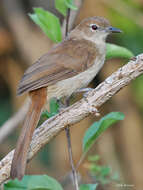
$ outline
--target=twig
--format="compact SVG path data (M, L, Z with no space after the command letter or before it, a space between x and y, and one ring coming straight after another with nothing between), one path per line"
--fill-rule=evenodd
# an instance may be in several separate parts
M69 125L65 128L67 140L68 146L69 159L72 171L73 177L73 184L75 185L75 189L78 190L79 190L78 183L77 173L74 165L72 150L71 140L70 131L70 127ZM68 34L68 30L70 17L70 11L71 11L69 7L67 11L66 21L65 32L65 36L69 35ZM68 100L67 98L66 105L68 108L69 104L70 96Z
M57 135L68 125L70 126L76 123L77 123L86 117L91 113L92 113L95 107L98 108L100 107L125 86L127 85L133 80L142 74L143 74L143 54L139 55L133 59L127 64L122 67L115 72L103 82L94 89L95 90L90 91L86 99L84 98L82 99L78 102L67 108L55 116L45 121L40 127L35 130L28 155L28 161L30 161L44 145L46 145L51 139ZM11 163L13 155L14 150L13 150L6 156L3 159L0 163L0 184L2 183L9 178Z
M70 126L69 125L64 129L66 130L66 134L68 143L68 149L70 162L72 170L73 178L73 180L76 190L79 190L78 181L78 179L76 169L74 165L73 159L72 148L71 143L70 130Z
M68 8L67 12L66 21L65 34L66 37L68 34L69 29L69 25L70 13L70 8Z
M80 9L84 1L85 0L75 0L75 6L76 6L78 10L76 11L70 11L70 22L68 27L68 31L70 31L72 29L76 19L80 11ZM63 22L62 29L62 33L65 34L66 18Z

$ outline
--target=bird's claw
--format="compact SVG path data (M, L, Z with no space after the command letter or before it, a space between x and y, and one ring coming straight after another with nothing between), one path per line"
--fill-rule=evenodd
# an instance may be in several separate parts
M94 116L99 117L100 115L100 113L97 108L93 106L89 106L89 111L90 113L96 115Z

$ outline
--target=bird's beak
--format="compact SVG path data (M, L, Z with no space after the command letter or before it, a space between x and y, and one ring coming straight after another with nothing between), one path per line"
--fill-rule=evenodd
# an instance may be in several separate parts
M111 26L107 28L107 31L111 33L119 33L123 32L119 29Z

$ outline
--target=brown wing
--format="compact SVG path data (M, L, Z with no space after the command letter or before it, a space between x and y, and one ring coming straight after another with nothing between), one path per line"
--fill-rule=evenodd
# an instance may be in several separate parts
M87 69L93 62L92 63L93 57L93 53L94 55L96 50L94 47L94 51L89 51L88 49L89 45L87 41L85 40L78 40L80 41L70 39L64 41L56 46L48 53L44 55L34 64L28 68L24 74L24 75L20 82L18 87L17 94L20 95L23 93L51 85L52 85L61 80L63 80L72 77L81 72Z

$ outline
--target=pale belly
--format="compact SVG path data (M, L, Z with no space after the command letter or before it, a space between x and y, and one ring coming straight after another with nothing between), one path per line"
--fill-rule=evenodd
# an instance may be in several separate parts
M69 97L77 90L81 88L83 88L87 86L93 79L97 74L102 67L104 63L104 58L105 60L104 56L101 60L101 57L98 61L96 58L95 64L89 68L85 71L75 76L68 79L63 80L58 82L55 84L48 87L47 88L47 100L49 103L49 99L54 98L61 99L59 98L65 97Z

